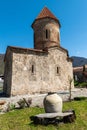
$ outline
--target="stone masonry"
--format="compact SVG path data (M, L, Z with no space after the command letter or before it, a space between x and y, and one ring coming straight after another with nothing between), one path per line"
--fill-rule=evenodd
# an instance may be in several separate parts
M14 47L8 46L7 49L5 57L5 64L4 83L4 87L3 89L5 94L9 96L23 95L28 94L42 93L46 93L50 91L53 92L60 90L68 90L70 86L70 80L73 79L73 73L72 64L72 60L69 58L68 51L60 46L60 34L59 30L60 26L59 20L45 7L39 15L35 20L32 25L32 26L34 30L34 49L23 48L19 47ZM72 80L72 85L71 83L72 88L74 87L73 82Z

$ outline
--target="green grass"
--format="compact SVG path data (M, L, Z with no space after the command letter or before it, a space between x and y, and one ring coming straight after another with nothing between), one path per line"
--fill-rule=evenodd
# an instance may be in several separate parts
M54 125L50 125L46 126L38 125L37 126L32 123L29 117L33 115L40 114L38 113L43 113L44 111L45 110L37 107L33 108L26 108L24 109L11 111L5 114L1 115L0 116L0 130L87 130L87 100L82 100L84 101L76 101L68 102L64 103L63 110L74 109L76 113L76 115L77 117L75 122L73 123L64 124L60 124L56 126Z

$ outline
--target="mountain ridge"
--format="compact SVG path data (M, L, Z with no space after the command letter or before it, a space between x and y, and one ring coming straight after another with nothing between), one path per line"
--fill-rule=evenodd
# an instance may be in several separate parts
M71 58L73 59L73 67L79 67L84 65L87 64L87 58L83 57L72 56Z

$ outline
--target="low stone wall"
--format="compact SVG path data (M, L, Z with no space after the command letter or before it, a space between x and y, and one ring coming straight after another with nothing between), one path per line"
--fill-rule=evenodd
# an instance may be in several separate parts
M25 98L26 100L30 98L31 100L32 98L32 102L30 106L31 107L35 107L35 106L44 108L43 107L43 101L44 97L48 94L47 93L45 94L40 94L30 95L26 95L16 96L8 98L2 97L0 98L0 102L5 102L4 105L0 105L0 109L3 108L4 110L4 106L6 110L6 104L8 107L8 104L13 105L11 104L15 104L16 107L18 107L18 103L17 102L21 99ZM71 93L71 98L74 99L72 98L77 97L82 96L87 97L87 89L85 88L81 88L83 89L73 89ZM58 94L63 100L64 101L68 101L69 97L69 91L59 91Z

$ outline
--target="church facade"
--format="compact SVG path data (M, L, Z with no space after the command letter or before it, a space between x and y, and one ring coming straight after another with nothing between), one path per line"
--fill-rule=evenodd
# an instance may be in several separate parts
M73 79L73 74L72 61L69 57L68 52L67 50L61 47L60 42L60 25L61 27L59 20L50 12L48 8L45 7L38 16L35 20L32 25L32 27L34 30L34 49L25 48L9 46L7 48L5 56L5 66L4 81L4 85L3 90L6 95L11 96L29 94L42 93L59 91L60 90L68 90L70 86L70 80ZM72 83L72 89L74 86L72 81Z

